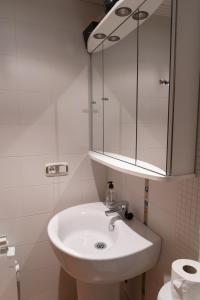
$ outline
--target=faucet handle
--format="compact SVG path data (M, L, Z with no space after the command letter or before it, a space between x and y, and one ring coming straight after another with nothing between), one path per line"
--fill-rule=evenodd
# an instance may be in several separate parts
M129 211L128 210L129 205L128 201L122 200L124 201L120 201L115 203L115 207L118 207L122 209L123 210Z
M128 207L129 205L127 201L122 201L120 202L115 202L111 207L110 206L108 211L105 211L106 216L108 216L114 213L118 213L123 219L132 220L134 216L134 214L128 211Z
M106 203L107 208L108 206L109 211L115 211L113 212L119 211L123 211L128 210L128 202L124 201L115 201L113 202L108 204Z

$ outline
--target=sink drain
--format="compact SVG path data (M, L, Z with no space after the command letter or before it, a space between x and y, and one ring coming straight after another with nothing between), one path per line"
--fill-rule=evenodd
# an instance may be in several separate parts
M103 242L97 242L95 245L96 250L97 249L100 249L101 250L106 248L108 246Z

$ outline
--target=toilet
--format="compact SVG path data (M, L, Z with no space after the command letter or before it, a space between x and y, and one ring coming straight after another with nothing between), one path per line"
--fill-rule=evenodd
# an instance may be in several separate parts
M173 300L171 292L171 282L167 282L161 289L159 292L157 299L158 300Z

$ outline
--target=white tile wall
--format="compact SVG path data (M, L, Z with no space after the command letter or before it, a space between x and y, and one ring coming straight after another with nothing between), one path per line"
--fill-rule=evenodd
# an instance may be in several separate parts
M2 53L13 55L16 54L16 50L15 35L15 21L14 23L13 19L9 19L5 17L6 18L1 18L0 23L0 40L4 42L2 44L1 42L0 51Z
M162 249L160 258L157 266L147 273L146 290L148 300L157 300L157 295L160 288L166 281L170 280L171 264L175 259L182 258L199 259L200 245L199 231L200 229L200 179L198 175L196 178L177 182L171 182L161 183L154 181L150 181L149 202L149 214L148 223L150 228L162 237ZM110 170L108 176L109 179L113 179L117 188L118 194L121 199L128 200L137 217L143 221L144 205L144 180L131 176L121 174ZM138 290L128 288L128 292L131 299L141 300L137 297ZM131 280L131 286L134 284Z
M46 232L46 226L53 213L67 207L80 203L94 201L103 196L104 184L106 176L105 169L89 161L86 155L88 147L87 74L87 58L81 35L82 30L91 20L91 16L98 16L102 7L78 0L42 0L38 1L30 0L0 0L0 138L0 233L7 233L11 243L17 246L17 255L21 268L21 278L22 300L57 300L65 289L66 284L59 286L61 277L58 263L49 245ZM150 195L149 226L163 238L163 249L159 264L147 275L147 290L148 300L156 300L157 291L170 274L170 262L177 257L188 257L197 258L199 253L200 185L198 178L196 179L173 184L165 184L150 182ZM143 220L144 180L113 172L108 175L116 182L119 197L128 200L139 218ZM44 165L50 161L66 160L69 164L70 175L65 178L46 178L44 174ZM66 276L69 284L68 299L75 300L75 296L73 281ZM132 298L132 291L128 290Z
M48 242L46 227L49 220L56 211L79 203L97 201L102 193L102 185L105 179L105 169L90 162L87 156L89 144L88 103L88 61L82 37L82 31L94 17L100 14L102 7L89 3L84 3L78 0L42 0L38 1L30 0L0 0L0 150L0 233L6 233L11 244L16 245L17 255L21 270L21 286L22 300L55 300L62 299L61 295L65 285L69 285L69 290L64 292L73 300L75 296L73 280L65 275L66 282L60 287L60 268ZM69 176L61 178L45 178L45 163L66 160L69 164ZM0 290L0 300L5 300L2 295Z

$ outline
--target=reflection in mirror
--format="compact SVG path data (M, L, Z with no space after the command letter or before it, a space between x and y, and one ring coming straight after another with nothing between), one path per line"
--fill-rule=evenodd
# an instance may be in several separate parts
M105 154L110 155L113 157L135 164L136 130L136 104L137 82L137 30L132 32L122 40L116 43L110 39L104 42L104 89L105 93L104 110L104 148ZM112 37L118 37L120 31L123 27L123 25L113 33ZM108 48L106 44L112 42L113 46Z
M171 13L171 0L165 0L154 14L147 19L144 23L139 26L139 57L138 88L138 125L137 158L138 160L136 164L141 166L141 161L154 165L163 170L164 175L166 171L167 141L168 115L169 80L170 50ZM140 9L145 12L145 3Z
M103 100L102 102L103 94L103 55L102 46L98 46L102 49L99 52L99 48L92 54L91 59L92 60L91 65L92 70L91 71L91 86L92 100L91 98L92 104L91 103L92 108L92 150L95 151L103 153Z

